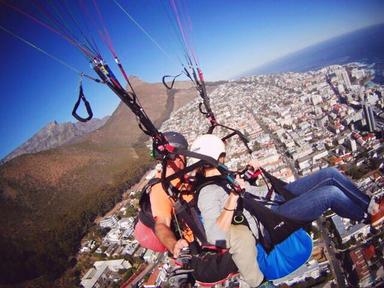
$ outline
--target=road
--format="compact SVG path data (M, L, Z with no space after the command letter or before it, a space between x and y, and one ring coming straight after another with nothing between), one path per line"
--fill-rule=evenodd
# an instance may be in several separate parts
M168 256L164 256L164 254L160 254L159 256L154 263L150 263L143 271L138 274L138 275L131 283L127 284L127 283L129 280L121 285L120 288L128 288L135 287L135 285L141 281L148 273L152 272L153 269L161 262L163 262L164 258Z
M325 244L325 250L330 264L331 270L333 275L336 280L338 288L346 288L345 281L344 282L345 277L342 270L341 269L339 261L336 259L335 252L331 238L329 237L329 233L326 227L326 221L325 217L321 216L319 220L317 220L318 226L323 240Z
M263 122L261 118L250 108L248 106L248 111L252 114L257 121L257 122L265 133L268 133L274 142L276 148L278 153L281 157L282 158L284 163L289 166L292 171L296 180L299 176L296 171L295 165L294 164L294 160L291 159L287 157L285 153L286 151L284 147L283 143L281 143L277 136L273 133L269 129Z
M138 274L133 281L128 284L127 282L129 281L129 280L121 285L120 288L128 288L135 287L135 285L141 281L147 274L147 273L151 272L158 263L156 262L157 263L152 263L148 265L145 269Z

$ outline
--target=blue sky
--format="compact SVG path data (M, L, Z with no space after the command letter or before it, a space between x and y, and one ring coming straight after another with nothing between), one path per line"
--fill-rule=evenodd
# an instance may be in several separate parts
M192 23L192 42L207 80L229 79L237 75L280 57L308 46L345 33L378 23L384 22L384 1L317 1L195 0L185 1ZM1 103L0 108L1 119L0 130L1 139L0 159L25 141L49 122L55 120L59 122L72 121L71 111L77 96L79 76L75 73L0 30L1 53L0 58L2 65L0 76ZM171 58L166 57L128 18L111 0L98 0L97 2L103 14L115 48L128 73L149 82L159 82L164 74L175 74L182 69L176 55L182 56L182 49L178 42L168 17L166 5L156 0L118 0L129 13L152 35ZM93 74L86 59L78 50L60 37L5 6L0 3L0 24L85 73ZM86 95L91 103L96 117L110 115L118 105L118 98L104 86L90 81L84 81L84 88ZM115 68L111 56L100 38L96 38L98 45L107 61ZM9 1L29 12L34 11L29 1ZM83 11L73 11L77 16L82 15L82 21L88 21ZM92 1L85 0L86 5L92 5ZM92 31L97 30L92 28L93 23L88 23Z

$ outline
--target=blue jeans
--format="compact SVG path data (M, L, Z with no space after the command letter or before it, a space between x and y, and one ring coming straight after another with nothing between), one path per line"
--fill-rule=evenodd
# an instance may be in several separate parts
M286 185L285 189L298 196L273 209L279 214L295 220L310 221L314 221L324 213L328 209L330 209L341 217L359 221L363 219L367 210L371 198L366 195L353 184L351 180L342 174L336 168L325 168L311 175L306 176Z

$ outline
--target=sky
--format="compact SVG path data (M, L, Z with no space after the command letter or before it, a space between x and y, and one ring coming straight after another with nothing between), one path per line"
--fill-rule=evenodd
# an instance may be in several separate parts
M384 22L384 1L364 0L282 1L270 0L175 0L184 3L190 19L189 35L200 64L207 80L231 79L244 72L250 70L288 54L314 44L365 27ZM75 121L71 116L71 112L78 95L79 78L78 74L4 32L0 30L1 53L0 88L1 101L0 110L0 159L15 149L48 123L54 121L62 122ZM183 59L183 48L178 40L174 24L168 16L172 13L166 0L116 0L157 42L162 50L157 47L127 16L112 0L96 0L112 40L113 46L129 75L135 75L148 82L160 82L163 75L170 74L178 74L181 70L180 59ZM80 51L60 36L31 20L0 2L0 25L25 39L84 73L95 76L87 60ZM86 8L80 9L73 4L79 1L65 1L71 14L77 19L82 30L93 36L102 55L114 70L118 74L109 51L97 32L103 30L97 15ZM86 96L91 103L95 117L100 118L113 113L120 100L104 85L83 79L83 87ZM8 0L4 1L34 15L42 15L32 3L44 3L44 1ZM54 6L43 5L53 13L66 13ZM93 7L92 0L81 0L85 5Z

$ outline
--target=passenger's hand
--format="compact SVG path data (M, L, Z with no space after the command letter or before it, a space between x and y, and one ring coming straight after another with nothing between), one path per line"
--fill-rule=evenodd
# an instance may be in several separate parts
M235 193L232 191L229 195L230 203L235 203L236 207L237 205L237 201L240 195L238 194L240 193ZM227 207L227 209L231 209L233 208ZM236 208L235 206L234 208Z
M236 181L239 186L243 189L244 189L246 185L244 179L242 179L237 173L236 177Z
M174 247L173 252L173 257L176 258L179 256L181 249L185 248L183 247L187 247L189 246L187 241L185 239L181 239L177 241Z

